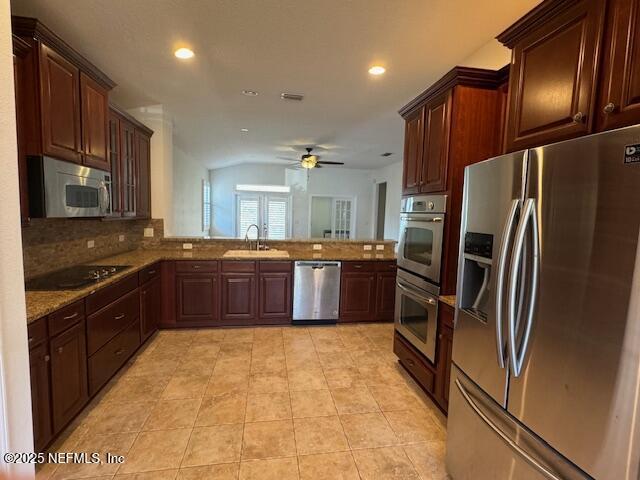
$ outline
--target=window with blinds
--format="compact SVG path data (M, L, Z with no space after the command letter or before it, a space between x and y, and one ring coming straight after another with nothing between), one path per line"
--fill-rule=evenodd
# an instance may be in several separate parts
M250 225L255 224L260 227L261 236L270 239L276 240L285 239L290 237L290 200L288 196L263 194L261 195L238 193L236 205L236 225L237 227L236 236L243 239ZM252 228L249 232L249 239L256 239L256 229Z
M202 210L202 228L203 232L209 234L211 223L211 186L209 181L203 179L202 190L203 205Z

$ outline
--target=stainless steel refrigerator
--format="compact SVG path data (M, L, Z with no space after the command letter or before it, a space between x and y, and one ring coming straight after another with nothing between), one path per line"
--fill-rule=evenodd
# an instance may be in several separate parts
M493 158L466 168L464 193L447 444L447 470L454 480L503 480L574 479L623 480L640 478L640 247L640 125Z

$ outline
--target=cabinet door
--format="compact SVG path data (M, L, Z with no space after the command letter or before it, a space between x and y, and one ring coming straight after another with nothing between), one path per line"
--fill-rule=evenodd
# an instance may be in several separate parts
M381 320L393 320L395 311L396 272L390 272L388 273L378 273L376 278L377 282L375 299L376 297L376 319Z
M16 111L16 124L18 163L18 173L20 201L21 224L24 226L29 224L28 188L27 173L26 140L24 129L25 113L22 101L24 94L22 90L25 81L24 68L24 59L14 52L13 58L14 72L15 103Z
M143 285L140 289L140 317L141 339L143 342L152 335L157 329L162 313L162 299L160 278L158 277Z
M50 375L50 358L47 344L44 343L30 350L30 372L31 388L32 410L34 437L34 448L36 452L41 452L52 438Z
M420 182L420 173L423 151L424 129L424 106L413 113L405 119L405 136L404 153L403 176L403 194L410 194L419 192Z
M179 325L214 325L217 321L219 317L218 284L218 278L217 274L176 274L176 302L177 312L176 323Z
M142 132L136 131L135 133L137 173L137 216L143 218L150 218L151 216L150 164L150 138Z
M136 216L137 188L137 173L135 149L135 130L132 124L122 120L120 122L120 147L122 206L122 216Z
M259 313L260 323L290 323L292 314L291 277L291 273L286 273L260 273L259 282Z
M80 77L81 117L84 163L89 166L109 171L110 167L108 152L108 133L109 129L108 124L109 119L108 102L108 91L102 87L96 82L81 72Z
M122 180L121 182L122 173L120 151L121 144L120 139L120 121L118 116L112 112L110 112L108 121L109 135L108 151L111 175L111 216L122 216Z
M221 321L223 325L246 325L255 322L256 318L256 286L255 282L256 276L254 273L222 273L221 278L222 286L221 290L222 294L222 308Z
M449 136L449 118L451 107L451 93L447 93L430 101L425 110L423 151L420 176L420 191L425 193L446 191Z
M438 353L437 362L437 379L435 393L435 398L442 408L446 411L448 406L452 353L453 333L454 311L452 307L440 303L438 326L439 329L437 349Z
M81 164L82 159L80 117L80 110L79 69L45 45L40 45L41 105L42 139L43 153L53 157Z
M366 272L362 273L346 272L342 274L341 281L340 318L340 322L359 321L370 321L375 320L375 310L376 274Z
M84 406L88 399L87 362L85 330L85 322L83 321L50 340L51 358L51 376L53 420L54 433L58 433Z
M636 0L610 0L608 9L606 33L603 51L603 66L601 86L598 105L598 130L605 130L632 125L640 123L640 24L640 2Z
M510 151L541 145L589 133L593 125L594 93L598 62L596 56L600 46L605 2L598 0L583 0L544 24L517 42L513 48L510 78L510 92L506 147Z

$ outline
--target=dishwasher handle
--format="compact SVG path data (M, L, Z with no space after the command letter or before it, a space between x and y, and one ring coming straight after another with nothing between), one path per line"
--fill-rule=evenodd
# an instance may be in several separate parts
M341 266L340 262L329 262L307 261L299 261L295 263L295 267L310 267L314 269L322 269L325 267L339 267Z

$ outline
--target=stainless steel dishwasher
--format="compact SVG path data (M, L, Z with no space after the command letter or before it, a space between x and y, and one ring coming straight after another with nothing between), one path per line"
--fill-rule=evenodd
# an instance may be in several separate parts
M294 272L293 307L293 324L336 323L339 313L340 289L341 261L296 261Z

